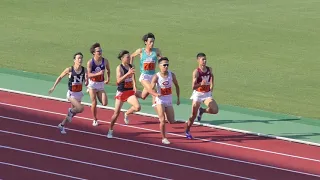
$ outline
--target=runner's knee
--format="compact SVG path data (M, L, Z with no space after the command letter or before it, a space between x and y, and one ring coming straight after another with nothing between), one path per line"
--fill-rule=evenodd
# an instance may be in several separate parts
M78 109L78 113L82 113L84 110L84 106L82 104Z
M165 124L165 120L166 119L162 118L162 121L159 117L160 121L160 125L164 125Z
M209 109L210 113L215 114L217 114L219 110L217 109L219 108L211 108Z
M209 113L213 114L217 114L219 110L218 107L218 106L211 102L209 105Z
M191 114L190 120L192 121L196 118L197 114Z
M141 105L139 104L137 105L135 105L134 108L135 111L140 111L141 109Z
M165 117L163 115L159 116L159 118L160 124L164 124L165 122Z
M144 93L146 94L142 93L141 95L141 99L145 100L148 94Z

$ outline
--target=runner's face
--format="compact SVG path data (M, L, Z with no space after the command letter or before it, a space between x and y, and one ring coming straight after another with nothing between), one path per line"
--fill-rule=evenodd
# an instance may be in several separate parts
M95 56L100 57L102 56L102 51L101 47L96 47L94 53Z
M199 57L198 60L199 65L206 65L206 61L207 63L206 57Z
M146 42L145 42L147 47L149 48L153 48L154 45L154 41L156 41L152 38L148 38Z
M128 64L130 63L130 55L128 54L124 54L122 58L122 62Z
M168 70L169 64L170 63L166 60L163 61L162 60L160 64L159 62L159 67L161 72L167 72Z
M81 65L83 60L83 57L80 55L76 55L75 60L74 58L74 63L77 65Z

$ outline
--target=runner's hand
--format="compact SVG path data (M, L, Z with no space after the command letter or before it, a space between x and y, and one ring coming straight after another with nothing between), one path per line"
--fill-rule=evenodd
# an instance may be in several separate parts
M179 105L180 105L180 99L178 97L176 104Z
M48 94L49 92L49 95L53 92L55 88L53 87L49 90Z
M104 74L104 70L101 70L94 75L98 75L96 76L100 75L103 75Z
M200 85L205 85L206 83L207 82L203 79Z
M134 68L130 68L127 73L129 75L134 74L135 73L135 69Z

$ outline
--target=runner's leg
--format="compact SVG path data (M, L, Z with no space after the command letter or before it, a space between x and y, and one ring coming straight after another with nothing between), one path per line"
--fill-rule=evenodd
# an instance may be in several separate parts
M112 138L113 136L113 131L114 125L116 122L119 115L124 102L122 102L118 99L115 99L115 107L113 116L111 117L111 121L109 130L107 136L108 138Z
M188 139L192 139L192 137L190 133L189 134L190 130L190 129L193 124L198 112L198 110L201 104L201 102L193 101L192 104L192 108L191 117L190 115L188 122L187 120L186 129L186 136Z

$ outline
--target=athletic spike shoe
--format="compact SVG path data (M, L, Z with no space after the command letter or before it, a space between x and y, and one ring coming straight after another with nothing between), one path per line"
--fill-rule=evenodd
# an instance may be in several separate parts
M109 130L107 136L107 138L113 138L113 130Z
M192 135L188 132L186 132L186 138L189 139L193 139Z
M98 126L98 120L93 120L92 126L93 125L94 126Z
M167 138L163 138L162 141L163 144L170 144L170 143Z
M66 134L66 132L64 126L62 126L61 122L58 126L59 130L60 130L61 134Z

